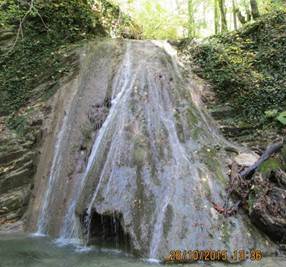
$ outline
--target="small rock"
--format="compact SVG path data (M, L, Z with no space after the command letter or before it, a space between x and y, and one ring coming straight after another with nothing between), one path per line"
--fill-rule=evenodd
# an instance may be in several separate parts
M235 162L239 165L248 167L253 165L259 158L259 156L257 154L253 153L252 154L248 153L242 153L237 156L236 156L234 160L235 160Z

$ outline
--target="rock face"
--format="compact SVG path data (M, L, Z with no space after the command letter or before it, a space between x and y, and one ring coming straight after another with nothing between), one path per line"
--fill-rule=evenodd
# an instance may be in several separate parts
M8 222L16 221L21 218L26 211L31 193L31 187L33 183L33 176L35 172L35 152L31 152L32 142L23 143L19 142L19 139L10 135L6 136L2 133L0 143L0 224Z
M35 197L30 207L28 229L43 234L48 234L59 238L63 242L73 242L78 239L88 243L117 246L123 245L130 248L137 255L153 258L164 258L171 249L250 249L256 247L269 253L273 244L252 227L247 218L242 214L226 219L213 208L212 202L223 203L225 187L228 180L225 169L224 161L227 157L222 148L230 145L217 132L211 120L201 108L195 84L182 75L182 71L168 50L158 47L158 43L133 41L108 41L97 44L89 44L82 53L81 68L80 74L62 88L55 98L56 104L51 117L36 176Z
M23 108L11 117L0 117L0 224L14 223L23 218L23 216L27 210L34 183L34 177L38 161L39 149L41 145L42 131L43 122L47 113L45 110L45 104L42 102L38 102ZM12 130L7 127L7 121L12 122L15 128Z

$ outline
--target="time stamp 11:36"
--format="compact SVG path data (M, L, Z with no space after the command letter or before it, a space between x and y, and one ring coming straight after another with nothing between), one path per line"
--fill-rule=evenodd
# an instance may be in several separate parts
M243 261L248 260L255 261L259 261L263 258L261 250L235 250L231 253L226 250L172 250L169 255L165 259L166 262L182 262L205 261Z

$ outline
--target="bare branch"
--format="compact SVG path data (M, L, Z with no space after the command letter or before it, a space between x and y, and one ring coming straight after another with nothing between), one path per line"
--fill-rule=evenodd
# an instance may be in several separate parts
M19 26L17 32L16 38L12 46L7 53L8 54L12 52L16 45L20 36L20 34L22 39L24 38L23 29L23 25L26 19L32 12L32 11L36 12L39 17L41 20L45 28L48 29L48 27L44 21L42 17L38 11L34 6L34 0L31 0L29 5L29 9L28 10L23 17L23 18L20 19Z
M246 179L247 179L255 172L257 168L273 154L277 152L282 149L283 145L283 141L281 142L275 143L269 146L262 155L256 163L248 168L247 168L241 172L240 171L240 176Z

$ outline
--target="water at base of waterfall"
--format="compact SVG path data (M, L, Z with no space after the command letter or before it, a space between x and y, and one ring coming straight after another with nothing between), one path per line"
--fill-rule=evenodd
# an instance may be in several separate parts
M33 237L22 234L14 235L8 234L6 235L0 235L0 267L39 267L48 266L59 267L63 266L76 267L114 267L143 267L158 266L158 263L151 260L137 259L125 254L118 250L107 249L103 249L92 247L88 250L76 250L71 246L58 247L55 242L45 237ZM242 265L236 265L237 267L242 266L274 266L286 266L286 259L276 257L278 258L264 258L259 264L247 262ZM208 266L222 267L226 265L221 263L212 263L210 266L208 262ZM200 266L204 266L205 264L201 262Z

